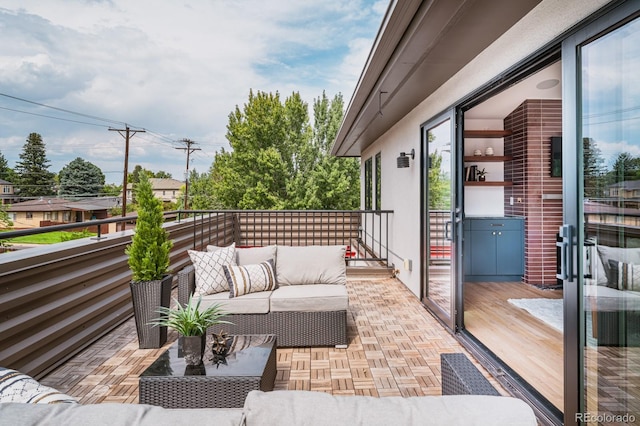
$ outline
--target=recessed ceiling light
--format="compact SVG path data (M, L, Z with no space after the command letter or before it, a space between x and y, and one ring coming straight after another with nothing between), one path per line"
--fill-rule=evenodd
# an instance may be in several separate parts
M548 79L538 83L536 86L538 89L543 90L552 88L558 85L560 80L556 79Z

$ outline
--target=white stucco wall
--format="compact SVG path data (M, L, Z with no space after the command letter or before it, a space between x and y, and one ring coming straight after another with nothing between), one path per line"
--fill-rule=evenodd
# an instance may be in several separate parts
M420 294L420 179L419 161L420 149L420 126L475 90L540 49L569 29L607 4L610 0L544 0L525 17L401 120L367 149L362 155L362 166L366 159L381 151L382 158L382 208L394 210L390 227L390 242L391 260L399 271L398 277L416 296ZM401 151L410 151L413 147L416 151L416 158L407 169L396 169L396 159ZM413 264L412 271L403 269L403 259L411 259Z

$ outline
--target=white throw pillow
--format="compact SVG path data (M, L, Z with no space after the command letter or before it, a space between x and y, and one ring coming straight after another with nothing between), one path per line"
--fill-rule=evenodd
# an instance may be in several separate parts
M230 291L230 298L241 296L246 294L264 291L271 291L277 288L277 284L272 260L257 264L233 266L235 265L224 266L224 270Z
M204 252L187 250L195 269L195 285L194 296L202 296L222 292L229 291L229 287L225 276L223 266L236 265L235 243L230 246L223 248L213 252Z
M72 397L62 393L53 388L41 384L31 377L18 371L0 367L0 403L10 402L19 403L32 403L45 404L68 403L76 403L77 401Z
M337 284L346 285L346 264L345 260L346 246L283 246L277 245L277 269L276 267L278 285L324 284Z

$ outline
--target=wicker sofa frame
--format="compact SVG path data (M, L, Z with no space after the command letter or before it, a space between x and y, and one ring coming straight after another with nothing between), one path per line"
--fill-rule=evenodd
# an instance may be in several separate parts
M342 311L316 312L274 312L254 314L235 314L227 315L224 319L233 323L212 327L207 331L219 333L221 329L230 334L276 334L278 347L337 346L344 346L348 345L347 336L347 310ZM195 291L195 270L192 264L183 269L177 274L178 288L178 302L183 305L187 303L190 295Z

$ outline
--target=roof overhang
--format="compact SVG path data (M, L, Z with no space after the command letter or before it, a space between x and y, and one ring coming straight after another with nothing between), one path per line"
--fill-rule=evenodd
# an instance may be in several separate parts
M332 149L332 154L339 156L360 156L363 151L445 82L535 7L542 0L433 0L429 1L408 0L392 2L387 11L364 69L351 99Z

